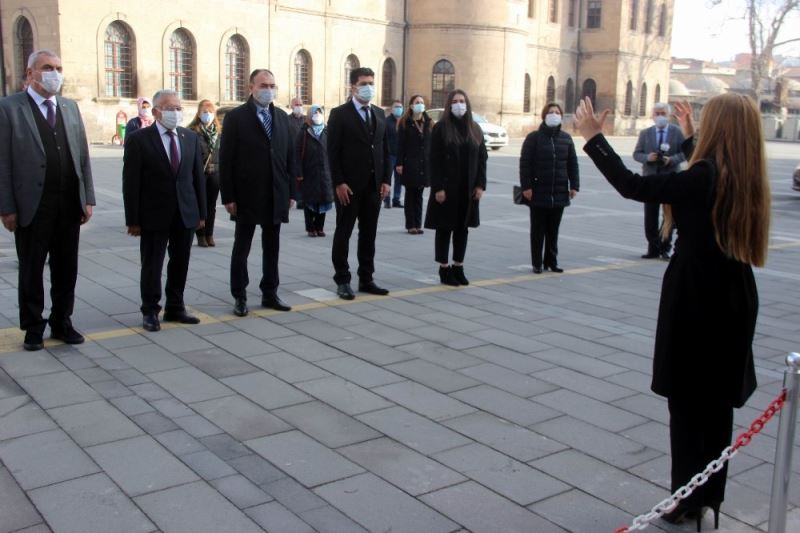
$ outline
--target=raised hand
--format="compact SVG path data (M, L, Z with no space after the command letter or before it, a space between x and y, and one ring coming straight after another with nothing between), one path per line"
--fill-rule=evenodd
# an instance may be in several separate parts
M695 130L693 122L693 111L691 105L686 100L673 103L674 110L673 115L677 120L684 136L687 139L693 136Z
M608 109L604 110L599 117L595 114L591 100L588 96L580 101L578 108L575 112L574 126L583 137L587 141L602 132L603 125L607 116L611 112Z

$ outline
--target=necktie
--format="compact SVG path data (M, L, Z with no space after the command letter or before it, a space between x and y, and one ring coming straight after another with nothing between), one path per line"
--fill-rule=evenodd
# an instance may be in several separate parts
M268 138L271 139L272 131L272 118L270 114L267 109L262 109L258 112L261 119L263 127L266 133Z
M659 129L658 132L658 147L659 151L661 148L661 146L664 142L664 131L663 129Z
M370 115L369 106L366 105L361 108L364 112L365 116L365 123L367 128L370 133L371 131L371 126Z
M177 176L180 164L180 158L175 137L175 132L168 129L167 133L170 138L170 162L173 174Z
M56 118L55 107L52 101L48 99L44 102L47 108L46 119L51 128L55 129L56 125Z

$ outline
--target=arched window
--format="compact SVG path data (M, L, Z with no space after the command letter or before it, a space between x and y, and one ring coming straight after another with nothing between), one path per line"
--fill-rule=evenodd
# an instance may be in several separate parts
M597 87L596 83L593 79L589 78L583 82L582 90L582 94L581 98L589 97L593 105L596 106L596 97Z
M26 17L20 17L16 23L14 33L14 48L16 59L16 83L20 89L26 77L27 65L28 58L34 51L33 33L31 25L29 21Z
M623 116L631 116L633 108L633 89L632 82L628 80L626 87Z
M639 101L639 111L638 116L645 116L647 109L647 83L642 83Z
M546 103L550 103L555 101L555 93L556 89L554 77L550 76L547 80L546 93Z
M395 72L396 70L395 63L392 58L387 58L383 65L382 71L381 84L382 91L381 94L381 106L391 106L394 99L394 90Z
M558 23L558 0L550 0L549 5L549 21L552 23Z
M601 28L602 12L602 0L589 0L587 4L586 25L587 28Z
M188 31L181 28L173 32L170 40L169 57L169 74L170 88L176 91L182 100L195 100L194 87L194 45L193 40Z
M104 54L105 96L112 97L122 97L129 98L135 96L133 58L133 39L130 31L125 24L119 21L113 21L106 29L104 40Z
M447 97L450 92L455 89L455 70L453 64L447 60L440 60L435 63L432 73L432 89L431 108L437 108L444 107L447 103Z
M660 37L664 37L666 33L668 11L666 3L661 5L659 21L659 25L658 34Z
M639 0L631 0L631 1L629 28L632 32L633 31L637 30L638 25L639 11Z
M531 88L531 79L530 75L526 73L525 75L524 82L523 110L524 113L529 113L531 110L531 100L530 96Z
M565 94L565 113L574 113L575 109L575 91L573 79L569 78L566 83Z
M353 54L347 55L344 65L344 100L350 95L350 72L355 69L360 68L360 62L358 58Z
M310 54L305 50L299 50L295 56L294 65L294 97L299 98L307 105L312 103L312 63Z
M661 102L661 89L660 84L657 84L655 89L654 98L654 102L656 103Z
M644 32L649 35L652 31L653 15L653 11L654 7L653 4L653 0L647 0L646 6L645 17L645 21Z
M225 60L225 92L224 97L225 101L244 101L247 97L248 77L248 47L244 38L240 35L236 34L229 38L226 45Z

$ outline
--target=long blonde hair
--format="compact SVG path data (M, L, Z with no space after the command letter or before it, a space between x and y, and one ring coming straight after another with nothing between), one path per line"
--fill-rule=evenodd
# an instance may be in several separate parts
M765 146L760 114L754 100L748 96L731 93L727 93L710 99L703 109L701 116L701 133L689 163L690 167L702 160L711 159L717 167L715 199L712 211L712 218L716 242L725 255L738 261L756 266L764 266L767 256L771 210L771 198L767 172ZM672 215L670 206L665 205L663 231L667 234L672 224Z

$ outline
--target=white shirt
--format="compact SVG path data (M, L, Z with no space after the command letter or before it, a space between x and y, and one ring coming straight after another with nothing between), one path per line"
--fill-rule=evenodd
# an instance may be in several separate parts
M371 105L369 103L363 104L354 97L351 100L356 108L358 112L360 117L366 122L365 110L362 109L363 105L367 107L367 113L371 109ZM372 121L372 117L370 117L370 121Z
M156 121L156 126L158 130L161 140L170 163L172 163L170 155L170 147L171 139L167 132L170 131L165 128L160 122ZM175 130L175 140L177 148L179 160L178 162L180 162L181 147L180 142L180 137Z
M54 106L54 111L57 112L58 102L57 104L56 96L54 95L48 98L42 96L34 90L33 90L30 85L27 88L27 93L34 101L41 112L45 119L47 119L47 112L48 108L45 104L45 101L49 100L53 102Z

